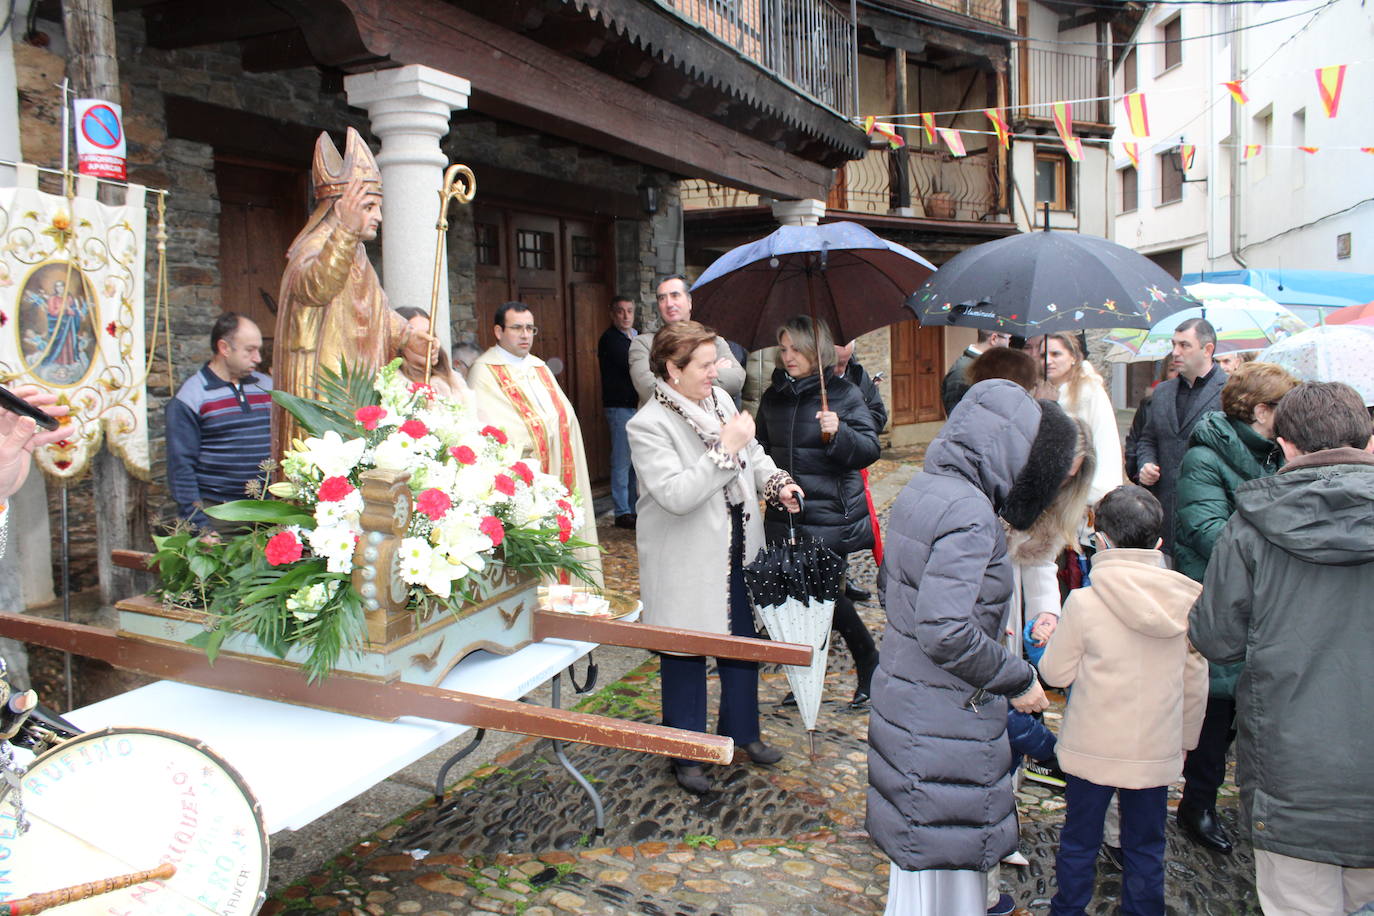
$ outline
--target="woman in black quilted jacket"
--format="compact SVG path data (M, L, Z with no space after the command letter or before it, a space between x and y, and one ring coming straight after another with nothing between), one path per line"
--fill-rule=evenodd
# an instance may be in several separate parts
M829 329L821 322L817 335L809 317L797 316L786 321L778 332L779 354L771 385L760 399L755 436L779 468L791 474L807 495L800 525L804 533L821 541L844 560L848 553L873 547L873 536L860 471L879 457L880 447L872 416L858 388L834 374L835 352ZM855 659L858 683L850 708L861 709L868 705L871 679L879 658L874 641L843 589L835 604L834 624ZM769 508L765 516L765 534L771 543L787 537L787 516ZM829 410L821 411L820 371L824 367Z

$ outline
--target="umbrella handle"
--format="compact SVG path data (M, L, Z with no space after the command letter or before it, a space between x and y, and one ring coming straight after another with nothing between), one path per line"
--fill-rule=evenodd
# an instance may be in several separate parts
M788 541L789 545L796 546L797 539L794 520L794 516L800 517L804 509L804 498L799 491L795 496L798 506L798 510L796 513L786 512L789 532L788 537Z
M821 412L829 412L828 395L825 384L824 373L823 368L820 373L820 388ZM827 445L834 439L834 434L829 432L821 431L820 436L823 445Z

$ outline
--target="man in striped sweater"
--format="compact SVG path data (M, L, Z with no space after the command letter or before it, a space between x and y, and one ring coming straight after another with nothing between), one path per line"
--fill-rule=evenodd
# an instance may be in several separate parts
M214 531L218 523L206 515L203 508L245 497L245 485L265 476L261 466L271 453L271 377L254 371L261 360L262 335L255 322L234 313L224 313L213 325L210 341L213 355L197 374L187 380L166 407L167 485L178 506L179 516L205 531Z

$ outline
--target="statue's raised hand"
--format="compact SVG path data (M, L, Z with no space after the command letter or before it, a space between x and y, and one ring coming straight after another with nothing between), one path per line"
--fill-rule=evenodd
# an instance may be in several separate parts
M340 198L335 204L335 211L342 225L354 233L366 239L375 238L377 225L381 222L380 197L375 188L369 187L370 183L355 179L348 184Z

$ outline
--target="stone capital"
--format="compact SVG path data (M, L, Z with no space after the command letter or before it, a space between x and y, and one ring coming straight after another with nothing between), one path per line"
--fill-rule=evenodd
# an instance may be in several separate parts
M814 199L802 199L798 200L776 200L771 203L772 214L782 226L811 226L818 225L820 219L826 212L825 201Z

